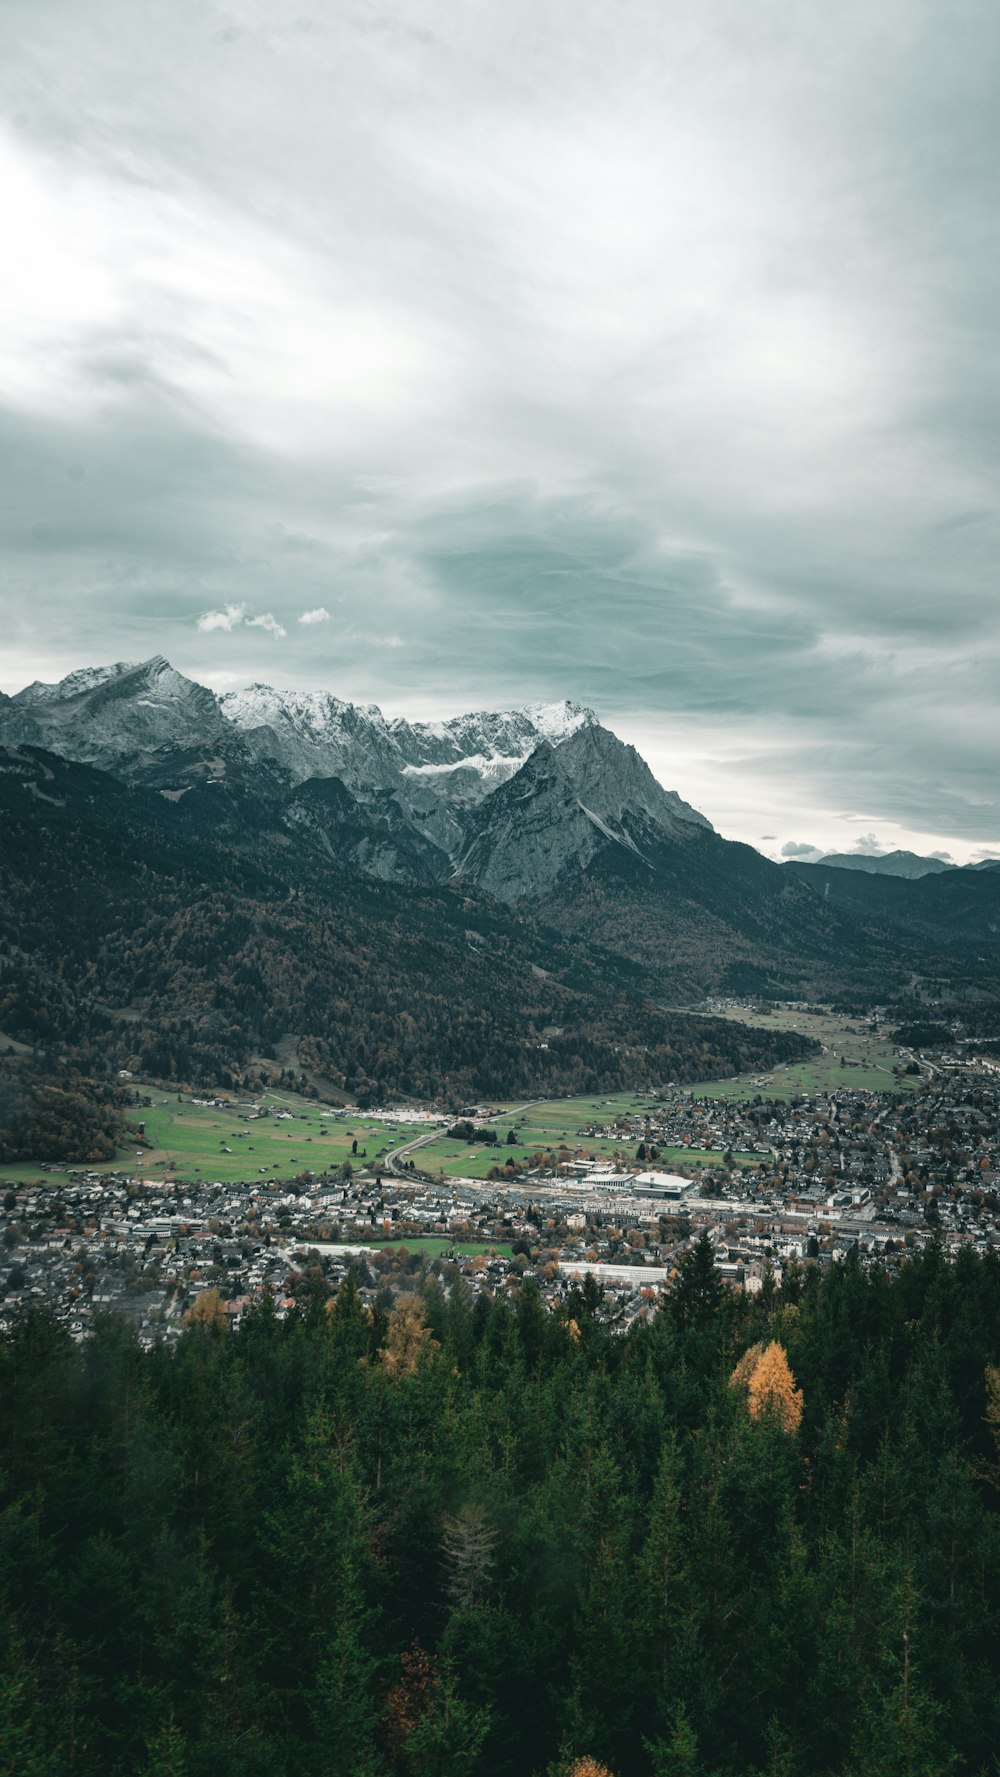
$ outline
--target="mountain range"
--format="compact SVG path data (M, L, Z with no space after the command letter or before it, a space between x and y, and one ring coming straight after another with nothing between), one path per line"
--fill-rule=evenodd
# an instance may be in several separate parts
M302 1039L327 1021L302 1000L330 991L330 978L304 985L305 954L289 934L290 907L305 930L322 931L335 910L343 934L335 966L350 973L354 945L378 974L390 953L424 1005L429 952L443 945L441 979L484 1011L483 992L507 1003L514 1025L533 999L549 999L537 1031L579 1027L566 999L582 994L592 1032L615 995L637 996L646 1006L695 1002L708 993L870 1001L906 997L928 972L957 993L990 990L1000 974L1000 871L945 870L913 880L832 864L779 866L745 845L722 839L702 813L658 783L641 757L581 706L564 701L414 724L324 693L284 693L259 684L218 697L157 658L84 670L0 699L0 790L7 841L0 863L1 914L23 934L16 956L25 994L28 974L55 983L78 908L53 905L43 932L31 906L65 894L87 905L88 942L107 956L109 913L120 890L119 923L142 919L141 883L185 930L149 929L137 990L112 968L106 994L161 1027L167 1013L148 985L158 981L180 1022L191 978L185 945L200 957L196 1001L215 991L219 1024L232 1001L205 983L231 909L210 941L193 941L212 896L245 898L251 933L240 940L248 1007L241 1053ZM276 952L293 943L279 1017L266 1015L268 928ZM393 1069L382 1065L364 1075L388 1081ZM0 1032L12 1028L0 997ZM135 936L117 940L133 958Z
M874 875L887 875L914 880L926 875L942 873L954 867L941 858L921 856L910 851L897 849L887 853L876 854L855 852L826 854L815 861L820 865L857 871Z
M540 749L550 756L558 748L568 792L596 833L628 843L619 825L623 814L640 810L669 827L683 820L708 828L706 817L658 785L637 754L603 729L592 711L568 702L534 705L507 711L481 711L433 724L386 719L376 706L358 706L321 692L282 692L258 683L220 697L177 672L161 655L144 662L78 670L56 685L36 683L0 703L0 745L32 745L109 771L126 781L180 792L197 780L219 781L234 770L245 778L254 763L280 768L292 788L312 780L336 779L381 822L391 798L394 821L440 851L439 873L469 874L460 863L467 844L465 816L518 774ZM581 835L582 851L594 841Z

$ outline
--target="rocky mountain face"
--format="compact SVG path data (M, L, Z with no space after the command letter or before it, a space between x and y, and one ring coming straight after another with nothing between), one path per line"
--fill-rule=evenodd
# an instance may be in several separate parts
M225 720L243 739L253 755L279 762L296 784L312 777L339 777L353 792L367 794L399 783L402 763L384 718L376 706L356 706L323 692L295 693L281 692L259 683L240 691L228 693L219 702Z
M355 794L367 795L378 789L394 788L418 795L427 789L441 799L471 806L517 770L542 740L558 744L582 726L597 724L593 712L571 704L534 705L517 710L475 712L438 723L410 723L399 717L388 722L377 706L356 706L323 692L284 692L258 684L222 697L221 711L257 754L280 761L296 782L314 776L339 776Z
M41 746L73 760L112 769L132 781L159 763L167 774L174 754L220 741L241 742L244 757L280 765L294 785L315 777L338 777L355 796L366 799L387 789L395 792L420 815L436 803L471 808L520 769L540 743L557 746L582 729L599 729L595 713L574 703L535 704L507 711L478 711L437 723L387 719L377 707L355 705L326 692L289 692L258 684L219 697L175 671L161 655L139 664L124 663L75 671L57 684L34 683L12 697L0 697L0 744Z
M415 826L391 791L383 791L365 803L354 798L339 778L311 778L296 787L284 806L283 819L287 829L325 850L333 864L342 866L345 862L359 872L380 881L406 885L441 883L448 879L452 872L447 854Z
M216 872L254 872L281 856L296 858L343 896L360 881L417 895L440 893L476 901L478 927L486 903L559 932L569 946L597 947L611 971L636 971L651 991L688 998L712 991L812 998L832 989L890 993L918 964L929 942L962 949L956 966L972 974L1000 962L996 870L941 870L915 880L823 866L777 866L752 849L720 838L703 815L658 783L640 756L577 704L561 703L471 714L438 723L409 723L323 693L282 693L260 685L219 699L157 659L75 673L56 686L35 685L0 703L0 749L35 748L110 773L116 783L177 810L182 831L208 848ZM31 797L47 796L39 778Z
M57 685L35 684L0 705L0 744L39 746L74 761L98 765L132 783L157 788L173 799L223 783L245 795L284 796L286 824L300 836L311 830L320 846L380 880L437 882L455 874L507 899L547 893L563 870L584 868L606 844L634 847L628 823L647 818L670 832L680 821L708 827L705 817L658 784L637 753L602 727L591 710L568 702L475 712L437 723L387 720L376 706L357 706L326 692L283 692L258 683L218 698L157 658L138 665L121 664L75 672ZM511 809L519 810L517 844L511 842Z
M73 673L56 685L33 683L0 706L0 744L35 745L76 761L127 772L142 767L158 750L209 743L226 731L226 722L215 694L175 671L164 657L156 656L146 662L85 669Z
M0 1009L5 1039L30 1048L61 1090L72 1067L105 1075L123 1067L144 1077L256 1089L288 1065L324 1096L375 1106L393 1095L442 1098L452 1106L524 1096L603 1092L755 1068L797 1058L815 1046L791 1032L750 1029L727 1019L687 1017L651 1002L646 973L587 940L557 933L531 903L510 907L468 886L419 880L425 866L391 806L361 806L338 779L314 779L294 788L276 764L255 783L228 742L223 771L202 771L181 791L137 784L41 750L0 747ZM21 1064L4 1042L7 1075Z
M522 768L482 803L466 824L467 842L456 863L456 874L505 901L550 894L563 876L583 870L609 848L622 848L642 859L644 845L682 836L693 828L711 829L709 821L675 795L662 789L636 751L597 725L582 726L558 748L542 743Z

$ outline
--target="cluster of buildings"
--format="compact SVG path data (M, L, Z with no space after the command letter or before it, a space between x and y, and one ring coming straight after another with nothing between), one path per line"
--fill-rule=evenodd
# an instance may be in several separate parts
M856 1250L862 1262L898 1267L925 1242L936 1239L951 1255L965 1244L983 1252L1000 1245L1000 1071L987 1063L936 1067L911 1094L836 1090L781 1099L697 1100L681 1089L667 1089L627 1120L580 1125L553 1164L503 1181L431 1178L404 1165L395 1173L376 1161L348 1176L321 1175L295 1185L259 1178L238 1185L162 1183L75 1168L49 1168L33 1183L7 1186L0 1215L0 1331L34 1304L44 1304L80 1339L100 1312L113 1311L133 1320L144 1343L176 1337L195 1298L213 1288L233 1323L267 1290L283 1315L306 1288L334 1288L352 1265L368 1298L412 1287L412 1273L428 1263L448 1280L461 1272L473 1292L516 1293L530 1273L553 1304L591 1271L603 1289L604 1312L622 1326L652 1311L693 1238L707 1229L721 1273L735 1286L752 1292L791 1263L829 1265Z

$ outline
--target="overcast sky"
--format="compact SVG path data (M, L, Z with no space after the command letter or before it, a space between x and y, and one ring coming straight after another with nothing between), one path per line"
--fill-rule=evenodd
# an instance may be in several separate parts
M422 715L566 696L588 703L719 827L766 850L908 845L965 859L1000 849L998 406L1000 307L1000 9L985 0L505 0L312 6L312 0L5 0L0 11L0 373L2 688L154 652L216 689L260 678Z

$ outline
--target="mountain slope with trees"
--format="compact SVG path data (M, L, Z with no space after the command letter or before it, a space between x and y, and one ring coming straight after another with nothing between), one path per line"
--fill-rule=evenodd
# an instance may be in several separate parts
M56 1072L67 1060L104 1078L121 1068L165 1079L254 1085L290 1063L297 1084L315 1083L370 1105L396 1093L461 1102L522 1094L584 1092L734 1072L811 1052L806 1038L665 1012L650 1001L638 966L461 886L377 880L337 853L331 830L285 825L286 803L238 780L202 780L176 800L28 748L0 758L0 814L7 840L0 861L0 1032L31 1047Z
M556 930L581 953L597 945L613 974L641 972L648 994L675 1002L713 993L893 1000L932 965L957 992L1000 980L1000 872L948 870L916 880L794 863L783 867L718 835L701 813L659 784L637 753L576 704L550 704L411 725L324 693L287 693L256 685L219 699L157 658L144 663L81 670L55 686L33 685L0 706L0 738L14 763L32 745L110 771L122 788L154 790L177 811L171 840L199 849L219 847L297 882L303 875L351 918L339 885L346 873L424 893L449 884L482 908L488 896L517 910L515 923ZM36 818L53 804L38 781ZM148 813L151 850L164 820Z

